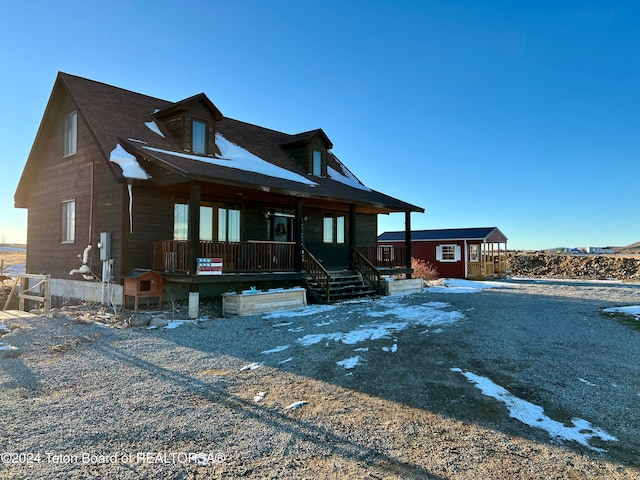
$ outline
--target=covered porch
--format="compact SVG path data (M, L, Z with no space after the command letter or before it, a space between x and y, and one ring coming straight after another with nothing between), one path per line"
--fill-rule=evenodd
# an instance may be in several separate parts
M466 278L477 279L506 278L508 271L507 244L506 236L503 241L490 241L486 240L481 243L470 243L467 245L468 251L468 259L466 267Z
M187 240L163 240L152 242L152 269L164 273L174 275L225 275L259 273L300 272L307 261L303 249L300 261L296 261L296 242L262 241L256 240L235 242L221 241L199 241L195 256L191 254L191 242ZM384 273L407 269L408 250L406 246L375 246L371 247L354 247L355 251L372 265ZM221 264L217 270L200 271L198 259L213 259L215 264Z

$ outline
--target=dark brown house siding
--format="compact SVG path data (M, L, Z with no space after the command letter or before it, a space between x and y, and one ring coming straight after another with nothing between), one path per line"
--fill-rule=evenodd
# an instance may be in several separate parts
M79 258L89 242L89 220L91 216L91 204L90 197L92 181L92 158L100 158L98 153L80 115L78 115L77 134L77 153L63 158L64 116L76 109L70 97L66 96L56 109L59 113L40 145L37 168L32 172L28 216L28 237L29 252L26 269L30 273L47 273L57 277L69 278L69 271L80 266ZM75 200L75 241L71 243L62 243L62 201Z

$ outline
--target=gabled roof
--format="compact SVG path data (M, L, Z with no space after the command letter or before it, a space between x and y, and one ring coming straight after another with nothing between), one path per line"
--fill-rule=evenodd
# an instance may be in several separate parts
M440 229L438 230L417 230L411 232L411 241L429 241L440 240L444 241L463 240L479 240L485 242L503 243L509 239L496 227L482 227L480 228ZM378 242L393 242L405 240L405 231L393 231L391 232L385 232L378 236Z
M292 135L222 116L220 112L204 93L176 102L171 102L61 72L58 76L16 193L16 206L26 207L29 187L29 171L36 170L38 141L50 118L60 112L52 112L57 96L69 95L77 107L78 114L116 177L125 182L122 170L110 160L110 154L118 144L127 152L135 157L142 166L150 166L168 173L162 177L165 182L184 183L194 180L213 184L285 194L290 196L309 197L356 204L363 210L381 213L405 211L423 212L423 209L366 187L330 151L327 156L328 177L312 177L294 160L284 146L299 142L308 142L318 135L329 149L332 143L321 129ZM214 114L217 151L220 151L218 141L241 149L245 158L240 161L237 157L229 158L186 155L161 122L161 118L177 110L188 108L190 102L204 102ZM134 180L152 184L158 181L155 174L148 180Z
M204 93L198 94L170 105L165 109L156 111L153 115L157 118L163 118L177 111L183 110L187 110L190 104L197 102L203 102L213 114L216 120L220 120L224 117L219 110Z
M326 146L329 149L333 148L333 145L326 134L322 129L316 129L310 131L292 135L289 135L286 140L281 143L281 146L288 148L299 145L304 144L310 143L314 138L319 137L323 142Z

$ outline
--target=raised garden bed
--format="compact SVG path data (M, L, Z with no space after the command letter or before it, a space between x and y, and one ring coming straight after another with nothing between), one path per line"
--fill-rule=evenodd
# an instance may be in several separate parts
M393 295L397 295L417 293L421 293L423 290L423 279L419 278L413 279L388 279L383 282L383 294L388 296Z
M222 312L224 316L240 316L260 314L283 310L301 308L307 306L306 289L302 288L292 288L290 289L279 289L263 291L256 291L248 290L241 293L226 293L222 295Z

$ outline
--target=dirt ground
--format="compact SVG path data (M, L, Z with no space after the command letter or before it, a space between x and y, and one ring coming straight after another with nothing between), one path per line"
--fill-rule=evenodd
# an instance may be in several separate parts
M309 307L303 311L238 318L215 318L172 324L178 328L108 328L80 310L55 312L55 317L5 320L9 332L0 341L13 347L0 355L0 469L0 478L312 478L459 479L640 478L640 409L640 333L601 313L607 307L640 303L639 286L572 282L507 281L500 287L469 294L434 288L421 294L356 303ZM501 400L484 393L461 373L491 380L510 393ZM515 418L509 405L522 409L540 408L540 426L530 426ZM543 421L562 431L579 419L582 426L574 431L584 444L544 428ZM39 462L25 463L19 455L38 454ZM616 440L587 436L601 429Z

